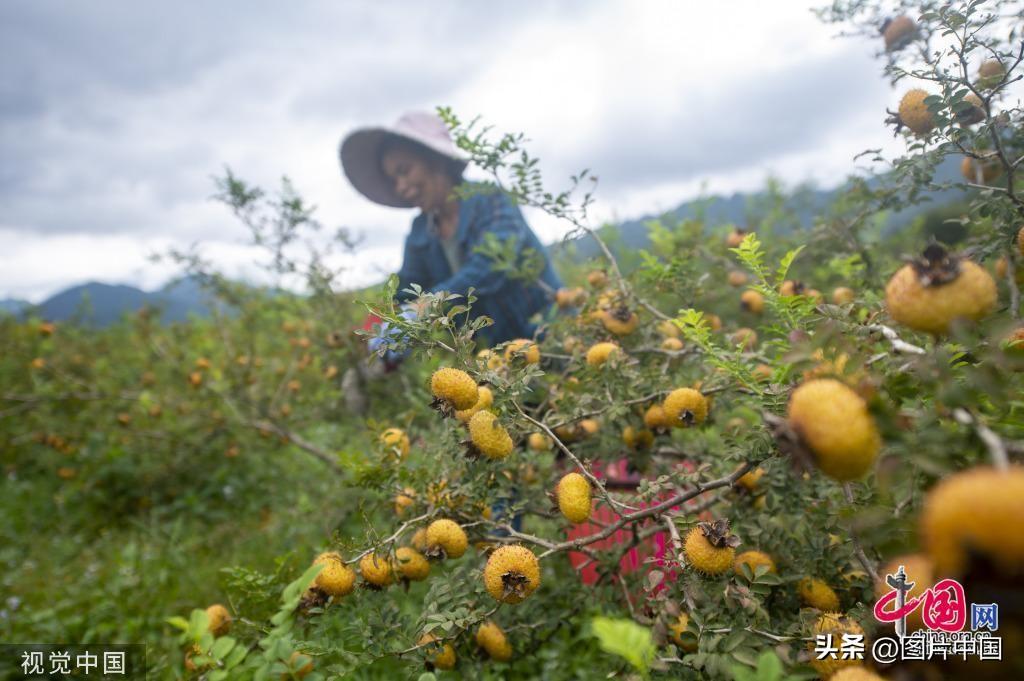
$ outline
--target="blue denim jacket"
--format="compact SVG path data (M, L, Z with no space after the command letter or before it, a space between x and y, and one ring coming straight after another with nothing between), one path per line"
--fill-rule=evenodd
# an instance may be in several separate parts
M454 237L458 244L461 268L453 274L438 237L430 232L426 215L422 213L414 219L411 231L406 239L403 265L399 273L399 302L411 298L402 290L414 283L431 292L446 291L464 296L472 286L477 299L472 308L471 317L485 315L493 319L493 324L479 333L492 345L516 338L532 338L536 326L529 321L532 316L548 308L553 301L539 284L510 278L504 273L492 269L490 258L473 250L489 231L503 241L514 238L519 251L532 249L543 255L545 265L540 278L553 291L561 287L561 282L554 270L546 250L524 219L519 208L501 191L474 194L460 202L458 226Z

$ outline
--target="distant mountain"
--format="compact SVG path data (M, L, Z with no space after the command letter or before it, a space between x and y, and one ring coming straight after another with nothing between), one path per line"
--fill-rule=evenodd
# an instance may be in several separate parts
M663 214L646 216L616 224L619 248L642 249L650 247L647 223L654 219L666 219L672 223L702 216L707 227L731 224L746 228L751 206L763 203L769 198L765 191L749 194L735 193L730 196L717 196L688 201ZM802 228L810 228L815 217L824 213L847 187L844 185L828 190L810 189L793 194L787 199L786 208L798 216ZM889 232L902 228L919 215L956 201L964 196L964 191L953 189L929 194L930 201L908 206L904 209L890 214L884 229ZM552 248L556 252L571 243L577 261L599 256L599 248L592 238L582 236L565 243L556 243ZM959 158L949 156L937 167L933 179L936 183L960 181ZM878 180L871 180L868 184L877 184Z
M27 301L16 299L0 299L0 315L7 314L17 315L32 305Z
M186 320L190 315L205 316L209 314L210 302L207 295L194 279L186 277L174 281L159 290L147 292L132 286L92 282L71 287L52 296L36 306L26 305L11 311L17 314L31 313L41 318L53 321L72 321L86 325L102 327L116 322L125 314L134 313L144 307L151 307L159 311L163 322L177 322Z

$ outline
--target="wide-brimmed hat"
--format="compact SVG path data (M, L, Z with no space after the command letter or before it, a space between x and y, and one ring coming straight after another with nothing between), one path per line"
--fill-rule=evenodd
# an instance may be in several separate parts
M375 203L393 207L409 208L414 206L397 195L391 181L382 171L380 161L381 146L388 137L396 137L410 141L464 166L468 164L468 160L454 144L444 121L436 114L425 112L408 112L400 117L392 127L372 127L357 129L346 136L341 143L339 153L344 173L358 191Z

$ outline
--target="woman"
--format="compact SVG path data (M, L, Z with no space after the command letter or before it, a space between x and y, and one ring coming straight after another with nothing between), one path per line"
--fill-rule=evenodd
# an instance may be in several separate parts
M486 315L494 322L479 333L491 345L517 338L532 337L537 329L530 318L549 307L552 295L561 285L545 248L527 224L518 208L501 191L475 193L461 200L452 191L460 184L467 162L455 146L443 121L435 114L416 112L404 114L392 128L367 128L354 131L343 140L339 151L344 172L355 188L372 201L386 206L419 209L405 242L404 259L399 275L398 301L405 302L413 297L403 290L416 283L429 292L445 291L465 296L472 287L476 298L470 316ZM544 264L537 280L527 281L496 269L492 260L476 250L489 234L513 245L520 257L541 257Z

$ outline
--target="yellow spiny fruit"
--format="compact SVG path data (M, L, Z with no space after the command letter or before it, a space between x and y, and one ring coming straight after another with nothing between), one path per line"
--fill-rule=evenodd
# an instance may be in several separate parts
M416 549L409 547L400 547L395 552L395 565L398 571L404 578L414 581L421 581L429 577L430 565L426 558Z
M736 556L734 564L735 572L739 575L743 574L741 566L744 564L748 565L752 574L756 574L756 568L759 566L767 566L767 572L773 574L778 573L773 559L767 554L761 551L754 550L750 550L741 553Z
M856 295L854 289L847 287L836 287L833 291L831 297L833 303L837 305L843 305L851 303L855 300Z
M663 407L666 421L676 427L685 427L702 423L706 419L708 412L708 403L706 398L698 391L691 388L681 388L672 391L664 400Z
M483 349L478 352L476 356L479 363L483 363L487 369L498 370L504 366L504 360L501 355L496 353L489 349Z
M562 477L557 486L556 491L557 502L560 510L565 517L572 522L578 524L586 521L590 518L591 510L591 486L588 480L580 474L573 472Z
M696 652L698 648L698 642L692 634L688 634L687 630L689 622L689 615L684 612L679 614L676 622L670 625L671 638L675 645L685 652L690 653Z
M934 565L936 577L957 577L969 572L972 560L978 561L983 567L1011 577L1024 575L1024 534L1020 530L1024 525L1024 467L1015 465L1004 471L986 466L975 467L949 476L933 487L926 496L920 522L921 540Z
M376 587L385 587L391 584L393 580L393 572L391 562L384 557L377 555L374 551L366 554L360 559L359 566L360 572L364 580L369 584Z
M1003 63L996 59L989 59L979 64L977 86L983 89L992 89L1003 80L1006 73L1006 68Z
M419 528L412 536L410 540L410 545L417 550L421 552L426 551L428 547L427 540L426 528Z
M504 545L495 550L488 559L483 573L485 588L492 597L501 602L509 604L516 604L521 602L534 592L541 582L541 577L539 561L531 550L521 545Z
M380 436L380 442L387 451L397 453L398 457L403 460L408 456L410 449L410 441L407 434L401 429L397 428L387 428Z
M313 565L323 564L323 568L314 581L314 585L330 596L339 597L351 593L354 588L356 577L355 572L344 563L340 554L336 552L326 552L321 554L314 560Z
M835 591L828 585L819 579L807 577L800 580L796 587L798 596L804 604L826 612L835 612L839 610L839 600Z
M639 323L639 319L636 313L632 312L624 306L620 306L609 310L602 311L601 316L601 321L605 329L609 332L617 336L625 336L634 332L637 328Z
M559 308L563 309L582 305L586 298L586 292L580 287L562 288L556 292L556 303Z
M215 637L223 635L229 632L232 622L232 618L226 607L221 604L214 604L207 607L206 611L208 618L208 629Z
M740 301L742 308L754 314L761 314L764 308L764 300L763 296L760 292L750 289L741 294Z
M540 360L540 351L535 342L529 339L516 339L509 342L506 346L504 356L506 362L510 362L515 358L520 358L527 364L537 364Z
M986 270L971 261L950 257L942 247L933 244L927 248L923 257L897 271L886 286L886 306L889 313L896 321L915 330L941 335L947 333L952 322L957 319L975 321L989 313L996 303L997 292L994 280Z
M493 394L490 388L485 386L479 386L478 391L478 399L475 405L465 410L456 410L455 415L458 420L464 423L468 422L475 414L483 410L489 409L493 403Z
M658 430L670 428L672 424L670 423L662 405L652 405L645 411L644 418L644 423L647 428L654 430Z
M468 409L476 403L478 398L478 386L472 377L463 370L446 367L436 370L431 378L431 391L435 398L446 403L455 410Z
M632 450L644 450L649 448L654 442L654 435L649 429L637 429L632 426L626 426L623 431L622 436L623 443Z
M513 653L512 648L508 641L505 633L499 625L489 620L480 625L476 633L475 639L478 645L485 650L491 659L504 662L510 660Z
M441 550L447 558L460 558L468 548L468 539L462 527L450 519L439 519L434 521L428 526L426 534L426 543L430 550Z
M736 480L736 485L744 488L751 493L758 489L759 482L765 472L763 468L759 467L749 471Z
M935 120L924 101L930 94L923 89L915 88L905 93L899 105L898 114L900 121L915 134L924 136L935 127Z
M610 359L621 355L621 349L616 343L608 342L599 342L590 347L586 354L586 363L590 366L600 366Z
M895 575L902 565L908 581L914 584L913 588L906 592L906 600L921 597L928 588L936 581L932 561L925 554L907 554L891 559L878 572L879 579L875 584L875 594L877 599L892 591L886 582L886 575ZM923 627L922 612L923 608L918 608L907 615L906 623L908 632Z
M814 624L814 634L819 635L826 635L831 634L834 643L843 641L843 634L864 637L864 632L857 622L841 613L823 613ZM841 669L856 666L863 666L863 660L851 659L843 659L838 652L835 660L829 657L819 660L812 653L811 665L824 678L830 678ZM808 648L813 652L816 646L814 638L808 643Z
M680 352L684 347L683 342L677 338L670 337L662 340L661 347L664 350L672 352Z
M912 18L906 15L900 15L890 20L886 21L882 28L884 42L886 51L897 51L908 45L915 37L917 33L917 24Z
M427 654L427 662L434 667L439 669L448 670L453 669L456 663L456 653L452 645L446 642L439 642L438 638L433 634L425 634L418 640L417 645L424 646L424 650Z
M689 531L684 542L684 549L688 562L696 569L706 575L719 575L729 570L734 564L735 552L734 547L739 543L738 539L729 533L728 522L723 520L712 522L701 522Z
M397 494L394 500L394 509L396 514L400 517L404 515L407 509L415 503L415 490L409 487L405 487L402 493Z
M578 426L583 436L591 436L597 433L600 429L601 422L597 419L591 418L587 418L579 421Z
M591 288L597 289L602 288L607 285L608 279L606 272L602 270L593 270L587 276L587 280Z
M472 445L480 452L491 459L502 459L506 457L512 452L514 445L512 440L506 429L499 423L496 415L488 411L480 411L473 415L469 422L469 432Z
M871 468L879 452L881 441L873 418L868 411L866 402L849 387L835 379L815 379L802 384L791 395L788 410L789 424L811 451L819 468L828 476L841 482L859 479Z
M538 452L546 451L550 450L553 444L551 438L542 433L536 432L530 434L528 438L528 448L533 451Z
M884 678L862 667L856 666L843 668L830 677L828 681L886 681Z

